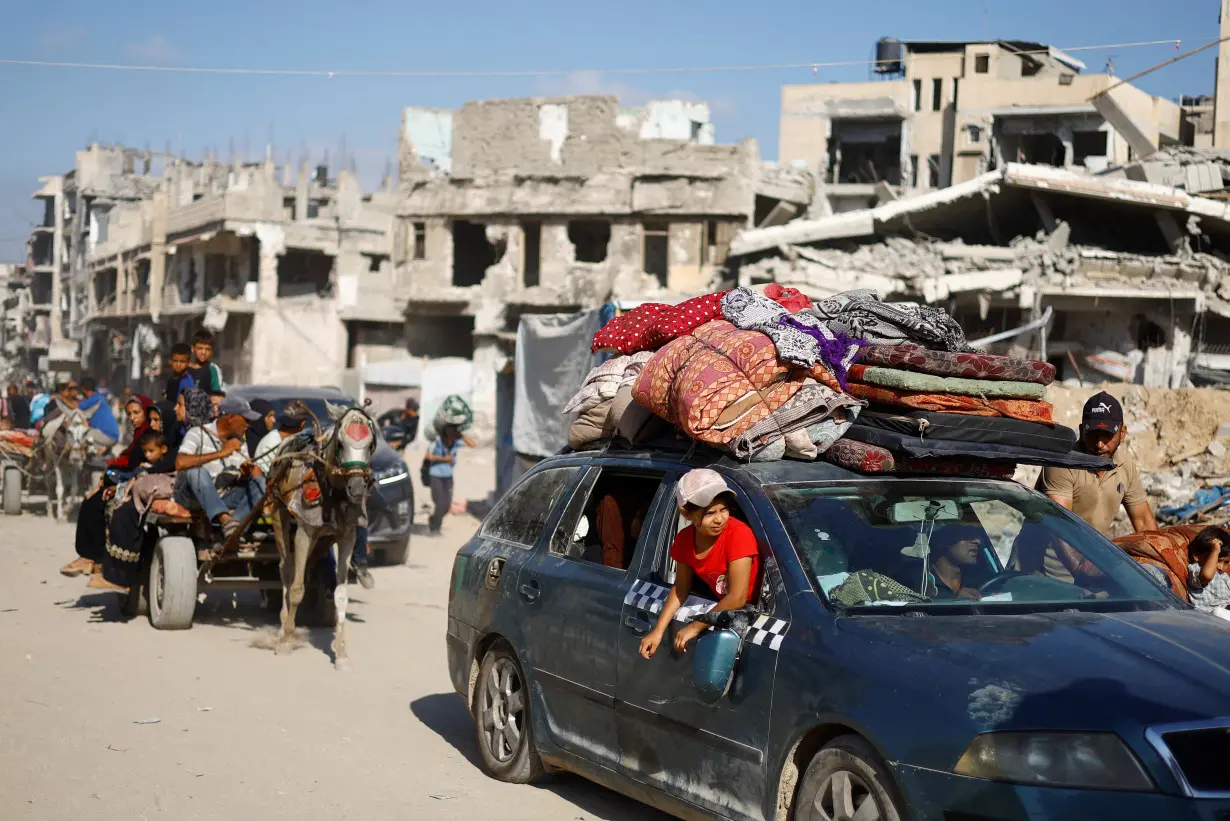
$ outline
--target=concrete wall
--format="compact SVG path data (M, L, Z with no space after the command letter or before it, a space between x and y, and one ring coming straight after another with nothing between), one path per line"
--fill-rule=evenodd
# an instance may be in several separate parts
M254 317L252 336L252 382L257 383L288 384L307 386L338 385L347 363L347 331L334 301L305 298L281 300L275 310L263 310Z
M912 109L911 86L905 79L884 82L783 85L782 92L779 143L779 161L783 166L803 162L814 174L822 174L827 167L828 142L832 119L886 119L907 118Z

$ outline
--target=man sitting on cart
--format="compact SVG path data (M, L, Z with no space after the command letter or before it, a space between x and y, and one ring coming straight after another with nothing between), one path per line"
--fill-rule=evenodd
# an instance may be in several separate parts
M202 511L212 524L220 528L224 538L229 538L253 509L261 502L264 494L263 471L244 456L244 436L249 424L261 417L245 400L235 397L226 397L217 405L217 419L213 422L213 405L208 394L198 388L183 392L189 427L180 446L176 460L177 482L174 500L188 509Z

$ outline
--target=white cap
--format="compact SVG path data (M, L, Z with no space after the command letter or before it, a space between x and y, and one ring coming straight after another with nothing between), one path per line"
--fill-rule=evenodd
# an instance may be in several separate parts
M719 473L710 469L694 469L683 476L677 485L676 492L678 504L682 507L690 504L699 507L704 508L711 504L713 500L723 493L730 492L730 488Z

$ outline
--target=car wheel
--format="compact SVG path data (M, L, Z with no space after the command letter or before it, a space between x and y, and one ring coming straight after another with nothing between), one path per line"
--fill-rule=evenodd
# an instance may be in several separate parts
M544 768L533 742L529 690L526 680L515 656L502 643L488 651L483 659L475 689L472 708L483 765L488 774L500 781L523 784L532 782L543 774Z
M808 766L797 795L792 816L795 821L899 821L901 816L887 770L870 745L857 736L848 735L837 738L819 751Z

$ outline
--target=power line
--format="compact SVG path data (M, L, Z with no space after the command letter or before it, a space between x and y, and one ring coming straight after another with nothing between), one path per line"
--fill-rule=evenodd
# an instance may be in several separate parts
M192 66L171 66L28 60L0 58L0 64L18 66L194 74L319 77L330 79L337 77L369 78L374 77L397 78L502 78L568 76L576 74L619 75L638 75L735 72L777 70L812 69L876 65L886 60L870 60L713 66L594 69L547 69L456 71L384 71L262 68L235 68ZM1179 47L1181 39L1160 40L1014 52L1021 55L1049 54L1053 51L1074 52L1168 45Z

